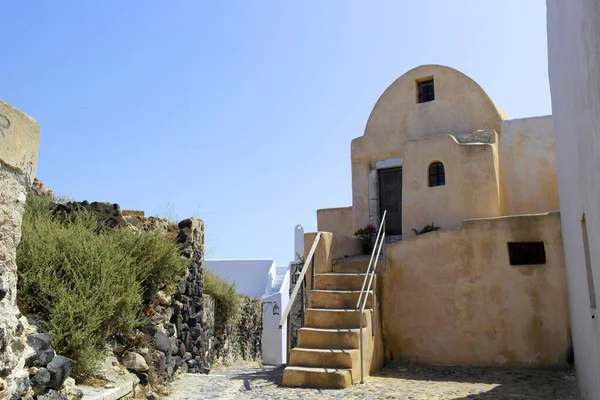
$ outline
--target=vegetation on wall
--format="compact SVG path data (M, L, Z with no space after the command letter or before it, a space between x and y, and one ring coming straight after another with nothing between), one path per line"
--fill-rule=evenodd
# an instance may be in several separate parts
M230 284L219 278L206 269L204 272L204 294L214 297L218 304L222 317L226 321L235 321L240 315L243 298L235 291L235 284Z
M428 224L424 226L421 230L418 230L413 228L412 230L417 236L420 235L430 232L436 231L442 229L439 227L434 225L434 222L430 223L432 224Z
M41 328L52 334L54 347L58 352L75 360L75 372L81 376L91 372L99 356L99 350L111 335L117 332L127 332L143 323L144 317L141 312L142 296L145 288L152 284L174 288L175 283L186 272L187 262L181 257L179 247L157 232L135 232L129 229L103 230L94 214L83 212L64 218L57 218L49 209L50 197L28 196L22 227L22 239L17 251L17 262L19 266L18 303L21 310L28 314L37 314L42 324Z

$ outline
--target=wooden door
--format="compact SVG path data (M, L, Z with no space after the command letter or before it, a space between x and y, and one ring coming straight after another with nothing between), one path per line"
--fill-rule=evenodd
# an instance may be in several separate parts
M402 168L380 169L379 172L380 204L380 218L387 209L386 220L386 235L402 235Z

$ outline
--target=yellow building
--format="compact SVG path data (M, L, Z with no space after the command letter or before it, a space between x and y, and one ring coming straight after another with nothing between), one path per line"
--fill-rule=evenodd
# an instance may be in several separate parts
M365 348L370 350L365 363L372 372L387 358L448 365L564 365L570 345L569 317L561 231L552 116L510 120L475 81L454 69L437 65L424 65L408 71L389 86L376 103L366 124L364 135L352 140L352 207L317 210L319 238L315 255L315 289L309 292L309 310L354 305L335 300L360 290L344 274L364 272L369 260L358 256L362 249L353 233L369 224L378 227L386 211L384 257L378 265L375 309L379 314L373 324L375 335ZM431 223L442 229L417 236L418 232ZM313 233L305 236L306 254L317 235ZM289 371L287 383L298 386L303 382L301 376L294 380ZM313 346L327 348L323 342L304 340ZM302 334L325 337L325 333L309 331ZM323 357L328 367L343 367ZM346 293L341 286L343 280L348 283ZM357 381L353 363L351 379ZM309 367L304 360L298 366Z

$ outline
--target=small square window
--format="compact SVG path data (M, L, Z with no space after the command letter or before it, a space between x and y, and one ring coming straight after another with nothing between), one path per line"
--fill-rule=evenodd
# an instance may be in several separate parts
M511 265L537 265L546 263L546 258L544 244L543 242L509 242L508 247L510 262Z
M418 89L418 103L421 103L433 101L435 99L434 90L434 83L433 79L430 79L418 82L417 81Z

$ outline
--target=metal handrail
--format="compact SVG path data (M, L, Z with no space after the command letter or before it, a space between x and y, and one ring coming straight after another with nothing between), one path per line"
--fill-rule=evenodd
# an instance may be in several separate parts
M371 289L381 249L385 241L385 219L387 210L385 210L379 227L378 232L374 246L359 297L356 308L359 310L360 330L360 335L359 339L360 343L360 357L361 379L361 383L364 383L364 372L363 325L363 316L368 298L368 294ZM372 304L373 311L372 314L372 335L375 336L375 328L377 304L376 289L374 285L373 289ZM369 281L365 291L365 286L367 283L367 278ZM375 257L375 262L373 265L373 260Z
M318 232L314 240L310 250L305 261L300 274L296 283L293 291L289 298L288 303L285 310L282 314L279 324L279 328L282 329L283 325L286 321L293 305L296 297L299 291L303 284L304 280L308 267L311 263L319 241L321 236L321 232ZM314 274L314 263L313 265L313 276ZM314 275L312 281L314 283Z

